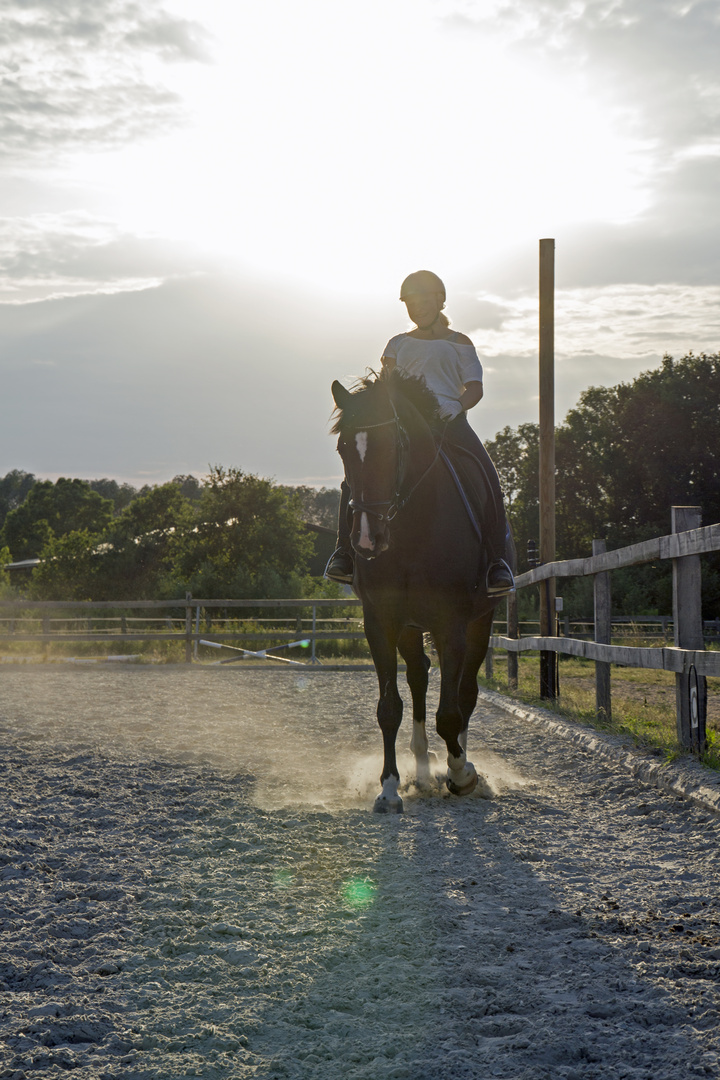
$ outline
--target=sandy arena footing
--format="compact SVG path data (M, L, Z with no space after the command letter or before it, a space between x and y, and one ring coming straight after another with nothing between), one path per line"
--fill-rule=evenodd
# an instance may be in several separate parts
M703 807L632 777L621 762L482 698L472 722L469 749L490 798L404 791L405 815L387 818L370 813L382 760L372 673L303 673L222 668L50 668L4 668L0 677L2 847L0 881L3 950L0 959L0 1078L74 1076L81 1080L175 1080L191 1076L229 1080L369 1080L377 1077L446 1080L497 1077L507 1080L671 1080L720 1075L720 898L718 886L720 819ZM403 779L411 777L412 759L402 755Z

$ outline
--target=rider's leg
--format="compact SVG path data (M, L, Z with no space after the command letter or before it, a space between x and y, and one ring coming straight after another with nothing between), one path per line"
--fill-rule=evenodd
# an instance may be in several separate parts
M354 560L350 537L351 532L349 510L350 489L344 478L341 484L341 495L338 519L338 530L336 548L325 569L324 576L332 580L351 585L354 575Z
M447 440L472 453L477 459L482 469L490 497L491 511L488 515L487 526L487 544L490 562L487 573L487 590L492 595L501 595L514 590L514 578L510 567L505 559L508 529L500 481L493 463L483 444L470 426L464 412L447 425Z

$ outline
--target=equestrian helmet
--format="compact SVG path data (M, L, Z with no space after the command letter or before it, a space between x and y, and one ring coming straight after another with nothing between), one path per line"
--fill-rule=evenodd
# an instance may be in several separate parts
M412 273L404 280L401 287L400 298L403 302L411 295L417 293L429 292L442 294L441 295L444 302L446 298L446 292L444 284L438 275L430 271L423 270Z

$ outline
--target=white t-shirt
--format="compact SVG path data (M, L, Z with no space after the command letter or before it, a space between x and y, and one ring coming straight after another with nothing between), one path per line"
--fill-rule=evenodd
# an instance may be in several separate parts
M397 368L413 376L422 376L439 403L441 416L446 420L452 420L463 411L458 399L467 383L473 381L483 383L483 369L474 345L455 342L449 339L423 340L404 333L391 338L383 353L383 357L395 359Z

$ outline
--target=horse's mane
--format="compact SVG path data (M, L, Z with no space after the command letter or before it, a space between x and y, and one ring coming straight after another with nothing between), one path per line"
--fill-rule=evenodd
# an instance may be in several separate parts
M383 371L379 373L371 371L355 383L351 391L352 400L346 408L336 408L335 413L336 418L331 429L331 433L338 434L351 423L355 424L361 419L365 423L372 414L375 406L390 390L397 390L412 404L428 423L436 422L439 418L439 406L436 397L428 387L422 376L412 376L395 368L390 372Z

